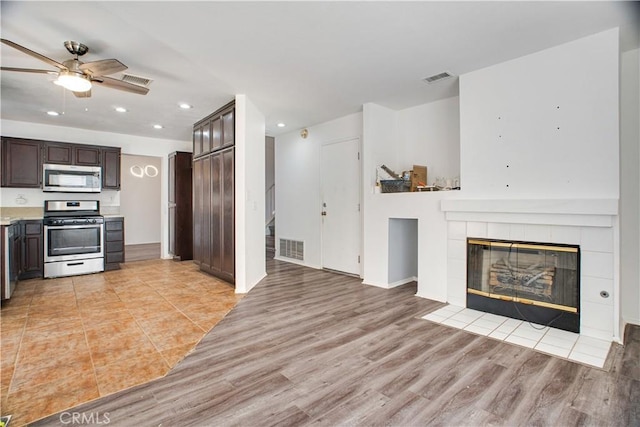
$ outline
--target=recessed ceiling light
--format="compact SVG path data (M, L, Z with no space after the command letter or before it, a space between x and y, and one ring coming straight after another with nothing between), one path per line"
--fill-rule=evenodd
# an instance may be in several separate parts
M281 127L280 128L287 126L285 125L287 124L281 122L277 123L277 127Z
M47 114L51 116L59 116L59 113L55 111L48 111Z
M162 129L163 127L163 126L159 124L156 124L152 126L156 129Z
M182 109L189 109L193 108L190 104L184 103L180 103L179 106Z
M129 111L126 108L122 107L117 107L116 106L115 111L122 113Z

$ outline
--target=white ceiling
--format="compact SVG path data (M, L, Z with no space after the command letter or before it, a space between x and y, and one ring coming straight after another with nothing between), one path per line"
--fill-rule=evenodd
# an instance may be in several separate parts
M80 59L85 62L115 57L128 66L127 73L152 79L149 95L143 96L101 87L94 88L90 99L80 99L51 83L53 76L2 71L1 76L1 118L167 139L190 140L192 124L233 99L235 94L246 94L266 116L267 134L276 135L360 111L363 103L374 102L397 110L458 94L456 78L427 86L421 79L445 71L458 75L615 27L620 27L622 52L639 46L640 7L638 2L479 2L213 2L209 1L106 2L15 2L1 1L1 36L60 62L71 57L62 44L66 39L85 43L91 50ZM52 67L3 44L0 51L3 66L48 69ZM179 110L178 102L188 102L195 107L190 110ZM55 118L44 114L51 109L65 113ZM128 113L115 113L115 106L127 107ZM279 120L287 124L284 129L274 126ZM152 129L155 123L166 126L162 130Z

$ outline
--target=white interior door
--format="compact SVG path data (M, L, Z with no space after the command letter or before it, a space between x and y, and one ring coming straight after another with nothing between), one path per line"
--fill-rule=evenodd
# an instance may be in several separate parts
M360 203L360 177L359 138L322 146L321 151L322 242L322 264L324 268L360 275L360 267L359 263L361 226Z

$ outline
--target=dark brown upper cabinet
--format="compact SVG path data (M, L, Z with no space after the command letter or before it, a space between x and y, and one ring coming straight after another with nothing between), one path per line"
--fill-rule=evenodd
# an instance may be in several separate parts
M62 164L71 165L73 164L73 152L72 145L63 143L44 142L44 163Z
M193 138L193 155L194 159L211 153L222 148L233 146L235 142L235 114L234 101L209 116L201 120L194 125Z
M101 148L97 146L93 146L77 144L52 142L44 141L44 163L61 164L84 166L101 166Z
M222 147L222 120L219 116L211 120L211 147L212 151Z
M100 166L102 162L101 154L102 150L101 147L88 146L80 145L73 145L74 159L74 165L85 166Z
M235 141L235 109L231 107L231 109L227 111L222 113L222 121L223 147L234 145Z
M117 147L107 147L50 141L45 141L8 137L2 137L2 153L1 186L6 187L31 188L41 188L42 178L42 163L60 164L84 166L102 166L102 188L109 190L120 190L121 180L120 159L121 149Z
M202 154L203 150L202 145L202 137L203 123L199 123L194 126L193 135L193 154L194 156L198 156Z
M42 157L41 142L36 140L2 137L2 170L1 183L2 187L37 188L41 187L42 173Z
M110 148L104 147L101 149L102 157L102 188L110 190L120 190L121 184L121 148Z

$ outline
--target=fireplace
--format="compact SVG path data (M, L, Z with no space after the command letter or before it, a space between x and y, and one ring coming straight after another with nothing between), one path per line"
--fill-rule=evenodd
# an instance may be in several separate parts
M482 311L527 321L538 324L580 333L580 248L576 245L564 245L545 243L467 238L467 307Z

